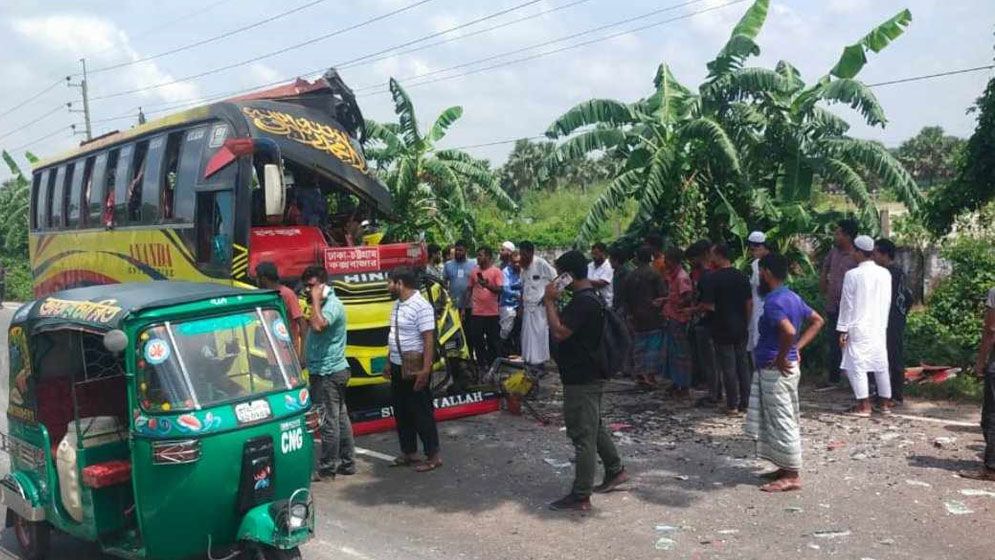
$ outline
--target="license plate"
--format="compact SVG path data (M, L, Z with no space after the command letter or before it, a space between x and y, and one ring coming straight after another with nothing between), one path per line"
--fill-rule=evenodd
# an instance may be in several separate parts
M241 424L252 423L268 419L271 415L271 410L267 400L256 400L250 402L237 404L234 408L237 421Z

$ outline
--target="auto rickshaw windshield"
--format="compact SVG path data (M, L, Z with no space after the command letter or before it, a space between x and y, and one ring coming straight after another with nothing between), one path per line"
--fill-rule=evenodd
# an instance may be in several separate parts
M302 383L299 366L293 352L288 327L276 309L258 309L248 311L174 323L167 322L146 328L139 337L136 353L138 386L142 407L150 412L165 412L198 408L249 398L257 395L294 388Z

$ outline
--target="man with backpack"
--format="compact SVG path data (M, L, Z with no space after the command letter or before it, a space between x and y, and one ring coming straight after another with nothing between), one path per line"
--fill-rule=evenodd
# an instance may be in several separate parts
M544 301L550 333L557 346L555 356L564 390L563 404L566 429L575 449L575 478L570 494L550 504L549 509L587 511L591 508L590 497L592 492L608 492L628 481L628 476L602 417L602 403L605 381L612 369L611 358L616 352L615 345L605 342L606 322L615 323L587 276L588 260L578 251L569 251L555 261L555 267L560 276L546 287ZM556 308L560 294L561 278L573 297L561 312ZM599 456L604 466L605 473L602 485L593 486Z

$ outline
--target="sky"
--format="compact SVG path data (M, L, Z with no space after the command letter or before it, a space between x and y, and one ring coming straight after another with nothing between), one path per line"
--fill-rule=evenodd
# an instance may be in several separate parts
M399 80L413 99L423 129L447 106L462 105L465 114L438 146L463 148L498 165L505 160L513 139L541 135L555 118L576 104L595 97L632 101L650 94L656 66L665 61L681 82L695 88L705 77L705 64L716 55L750 2L739 0L300 0L277 2L252 0L88 0L6 0L0 4L0 145L21 160L26 149L42 157L68 149L83 139L69 128L82 132L82 114L67 111L82 109L80 89L66 86L65 76L77 83L81 57L86 58L94 135L134 126L140 106L152 119L223 94L300 76L313 77L333 65L357 94L366 118L391 120L394 108L385 84L391 76ZM789 60L809 82L829 72L843 48L903 8L910 8L914 18L906 33L881 53L871 55L859 79L873 83L992 64L995 40L995 3L990 0L772 0L767 22L758 39L762 52L746 64L772 67L779 59ZM995 73L984 71L874 88L890 120L885 128L863 126L857 113L842 105L832 109L852 123L851 134L895 146L925 126L938 125L956 136L969 137L977 117L966 112ZM456 27L503 11L507 13L452 31ZM249 28L215 41L212 37L245 27ZM216 68L238 64L233 68L197 77ZM10 177L4 166L0 178Z

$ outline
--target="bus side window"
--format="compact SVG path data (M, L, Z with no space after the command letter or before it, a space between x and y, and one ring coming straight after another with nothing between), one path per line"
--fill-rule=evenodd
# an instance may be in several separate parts
M198 192L196 196L196 234L197 262L220 272L227 271L231 256L231 248L234 218L234 202L233 191L229 190Z
M130 179L127 186L127 196L126 200L127 208L127 224L137 224L141 222L141 207L143 183L146 165L146 157L149 145L148 141L137 142L131 165Z
M78 161L75 165L76 170L73 176L69 193L67 212L67 225L69 229L77 229L82 224L85 228L86 218L85 214L81 213L81 208L85 206L85 202L90 185L94 161L94 157L90 157L84 161Z
M42 229L44 223L45 193L45 189L42 185L47 185L47 177L50 170L46 170L34 174L31 197L31 230L37 230Z
M180 147L176 181L173 194L173 216L176 222L193 223L195 216L195 205L196 201L195 186L200 179L201 165L201 156L205 142L207 127L200 127L187 132Z
M116 169L114 189L114 203L113 226L127 225L127 217L129 186L131 182L132 172L132 163L135 153L135 145L128 145L120 149L119 156L116 163Z
M51 229L61 229L64 225L63 220L65 205L65 194L67 181L71 179L72 171L70 166L64 165L58 168L54 184L50 181L49 197L48 204L49 208L48 213L48 227Z
M96 156L89 177L87 192L83 202L86 206L83 212L84 218L84 227L99 227L102 223L102 214L105 188L108 183L108 177L113 177L113 169L109 169L107 165L109 155L105 152Z
M160 199L159 203L160 211L159 222L169 222L174 221L175 212L176 190L178 175L180 151L184 132L180 131L169 134L163 159L162 171L159 178L160 188Z
M138 219L143 225L157 224L160 220L160 192L164 161L163 156L166 146L166 136L162 135L149 140L145 161L145 171L141 186L136 194L140 201L139 206Z

